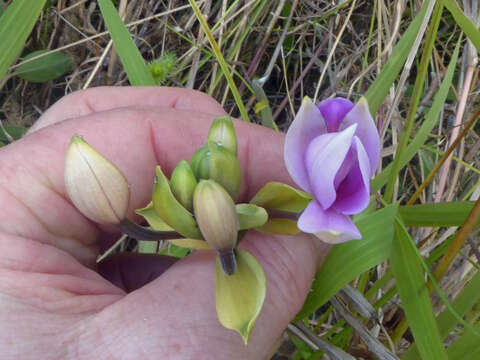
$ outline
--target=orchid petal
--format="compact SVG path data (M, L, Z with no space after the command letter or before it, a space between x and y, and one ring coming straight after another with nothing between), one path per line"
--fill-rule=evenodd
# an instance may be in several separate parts
M310 142L318 136L327 133L327 128L324 119L319 110L308 97L305 97L299 110L293 122L288 129L285 140L284 155L285 164L288 171L293 180L304 190L308 192L312 191L307 170L304 160L304 155Z
M369 185L370 163L366 152L360 140L355 136L353 140L352 148L356 158L353 166L348 174L339 186L337 190L337 198L333 206L336 211L346 215L356 214L362 211L368 206L370 198L369 189Z
M320 102L317 106L324 118L329 132L337 132L340 124L348 112L350 112L354 106L352 102L347 99L338 97L340 98L331 98Z
M345 117L343 121L340 125L339 130L347 128L353 124L358 124L358 125L355 135L358 136L364 147L368 156L370 164L370 177L373 176L378 166L380 158L380 141L378 132L373 119L370 113L367 101L365 98L361 98L357 104L353 108Z
M305 160L310 178L310 183L315 197L326 210L336 201L335 177L341 166L351 146L353 136L357 125L353 125L339 133L331 133L319 136L312 141L309 145L305 155Z
M357 239L361 239L361 234L355 225L347 215L341 214L332 209L327 210L323 210L320 204L316 200L312 200L299 218L298 223L299 229L307 233L311 233L325 242L334 244Z

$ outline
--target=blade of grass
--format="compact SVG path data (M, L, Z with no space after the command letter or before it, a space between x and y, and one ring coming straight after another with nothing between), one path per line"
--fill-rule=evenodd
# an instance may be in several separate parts
M470 129L474 126L476 122L480 117L480 109L478 109L455 140L452 144L447 150L442 157L431 171L427 177L412 196L407 203L407 205L413 205L423 191L433 179L450 154L453 152L456 147L460 142L466 135Z
M450 359L476 359L480 358L480 351L479 340L475 333L470 330L466 330L464 334L451 345L447 351L447 353ZM480 333L480 321L475 326L475 330Z
M155 86L156 83L147 66L140 52L136 46L130 34L125 26L111 0L98 0L99 5L107 27L111 36L112 40L120 58L131 85L136 86Z
M242 100L234 81L232 76L229 71L227 64L219 47L203 15L194 0L188 0L201 26L209 41L216 58L229 86L238 108L241 116L244 121L250 122L249 118Z
M421 26L422 22L427 10L428 2L425 2L422 8L411 23L400 40L394 48L388 60L385 64L381 72L370 86L365 95L368 101L369 107L372 114L376 114L386 97L391 87L401 70L407 58L410 49L415 41L416 36Z
M474 205L474 202L468 201L464 201L460 202L431 203L408 206L399 206L399 213L403 220L406 226L427 227L440 227L461 226L466 220ZM480 221L477 221L477 225L480 225Z
M444 78L436 94L432 105L425 118L425 120L414 138L403 153L402 158L400 161L400 169L404 167L415 155L428 138L432 130L437 123L441 112L445 104L455 71L456 65L458 58L461 40L460 38L453 53ZM382 186L386 184L393 167L393 163L390 163L382 172L373 179L372 186L374 189L379 190Z
M460 294L455 299L452 304L452 306L459 316L464 316L480 299L480 293L478 290L480 287L480 272L477 272L474 277L470 280ZM458 321L454 315L447 309L440 314L437 318L437 322L440 334L442 338L446 338L455 327ZM418 358L419 356L417 348L414 343L402 356L402 360L413 360ZM459 359L462 357L452 357L451 347L447 349L447 353L451 359ZM478 345L478 337L475 340ZM477 326L477 332L480 330ZM476 335L473 332L472 335Z
M356 223L362 235L362 240L356 241L352 241L334 246L327 257L322 267L317 274L312 286L312 290L309 294L303 307L296 318L299 319L315 311L319 307L325 303L346 284L351 281L359 275L381 262L385 261L390 251L393 234L393 220L397 212L397 205L393 204L385 208L364 216Z
M459 7L457 2L453 0L445 0L445 6L449 11L452 15L456 22L467 36L477 49L480 52L480 32L470 20L463 12Z
M438 329L428 291L424 280L423 269L415 251L416 249L406 229L400 221L394 221L395 232L390 255L390 264L396 280L396 284L402 303L402 307L404 310L419 352L423 360L434 360L447 359L447 355L442 343Z
M396 149L395 155L383 198L388 202L394 201L393 196L398 174L401 168L401 162L403 154L408 144L413 127L415 118L422 93L425 80L427 74L436 37L444 5L444 0L438 0L434 7L430 24L426 37L425 44L419 66L417 68L417 75L415 79L412 96L410 98L410 104L405 121L406 125L400 139L399 144Z
M0 37L1 41L0 48L0 80L4 77L9 67L15 60L20 53L42 10L46 0L28 1L30 0L14 0L0 18Z

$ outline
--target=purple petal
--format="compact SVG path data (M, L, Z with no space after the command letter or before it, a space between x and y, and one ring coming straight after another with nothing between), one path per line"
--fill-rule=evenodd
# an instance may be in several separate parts
M370 198L369 187L370 163L366 152L360 140L355 135L352 148L356 158L350 171L343 181L339 186L337 190L337 199L333 206L335 210L343 214L349 215L356 214L362 211L368 206Z
M335 178L351 146L353 137L357 125L354 125L338 133L329 133L315 138L310 144L306 152L305 160L310 178L310 183L315 197L326 210L333 204L336 199Z
M347 99L338 97L340 98L333 98L322 101L317 106L324 118L327 124L328 132L337 132L340 124L348 112L350 112L354 106L352 102Z
M316 200L312 200L299 218L298 223L299 229L304 232L313 234L325 242L334 244L356 239L361 239L361 235L356 226L347 215L341 214L332 209L327 210L323 210L320 204Z
M302 104L293 122L288 129L285 140L284 153L285 164L288 171L293 180L304 190L308 192L312 191L310 184L307 170L304 159L307 148L311 141L318 136L327 133L326 124L318 108L312 103L310 99L306 97L302 102Z
M358 126L355 135L358 136L364 147L368 156L370 164L370 177L373 176L378 166L380 158L380 141L378 132L369 110L368 104L365 98L361 98L357 104L353 108L345 117L339 128L341 130L347 128L353 124L358 124Z

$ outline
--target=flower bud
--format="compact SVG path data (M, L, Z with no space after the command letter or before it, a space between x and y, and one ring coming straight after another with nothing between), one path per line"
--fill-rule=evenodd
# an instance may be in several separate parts
M171 189L176 198L187 210L192 211L193 209L193 195L197 182L194 174L189 164L185 160L181 160L171 175L170 184Z
M210 159L210 151L209 146L205 145L197 150L192 157L190 161L190 166L193 172L197 179L209 179Z
M73 136L67 150L65 160L65 169L64 176L67 193L74 204L81 213L93 221L102 224L117 224L126 217L130 194L128 182L120 170L113 164L101 155L85 141L81 137Z
M193 203L194 207L194 213L201 232L204 238L212 248L220 251L232 249L236 246L237 240L238 224L238 220L234 202L222 186L212 180L201 180L195 190Z
M212 179L222 186L229 193L233 200L236 200L240 191L242 177L240 165L236 156L224 147L215 143L210 141L202 148L196 152L192 158L191 163L192 170L198 179Z
M222 146L236 155L237 153L237 142L236 135L232 120L229 116L221 116L223 117L216 118L211 125L207 140L215 143Z

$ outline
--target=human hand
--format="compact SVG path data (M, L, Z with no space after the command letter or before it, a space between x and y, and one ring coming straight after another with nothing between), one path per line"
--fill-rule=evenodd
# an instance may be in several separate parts
M146 205L151 196L155 165L159 164L168 175L180 159L189 159L205 139L212 119L225 114L220 105L205 95L190 90L167 88L94 88L67 96L47 111L23 139L0 149L0 203L2 207L0 230L0 359L264 359L270 354L286 326L303 304L317 266L328 251L328 246L317 242L310 235L278 236L250 231L240 246L253 254L263 267L267 278L267 292L265 303L246 347L236 332L223 328L218 322L215 310L213 271L214 252L199 251L177 262L159 277L165 266L160 257L135 255L120 259L115 268L106 274L109 281L98 274L95 260L101 249L105 249L115 236L111 229L91 222L75 209L66 194L63 177L65 151L72 136L81 135L97 150L121 169L131 186L129 218L139 220L132 210ZM283 164L283 135L262 127L237 121L235 125L239 142L239 159L244 176L240 199L247 201L269 180L293 184ZM122 285L122 289L112 284L109 280ZM127 294L127 288L139 288Z

